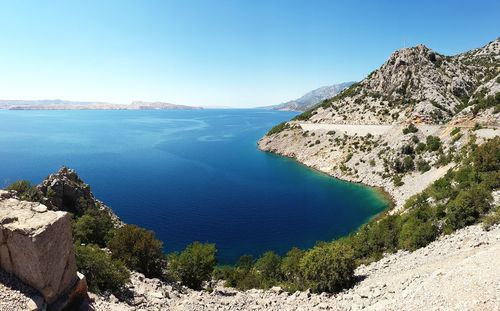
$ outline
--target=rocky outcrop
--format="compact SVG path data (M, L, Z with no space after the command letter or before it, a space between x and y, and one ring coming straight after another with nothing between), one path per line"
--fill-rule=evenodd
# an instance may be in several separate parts
M85 298L86 294L86 284L83 276L78 276L73 248L73 243L71 231L71 220L68 213L60 211L49 211L45 205L38 203L22 201L11 198L0 200L0 268L14 275L22 281L37 290L43 297L45 302L54 310L59 310L69 304Z
M81 216L87 208L96 208L106 210L110 215L118 227L123 224L117 215L113 212L111 208L95 198L91 190L89 185L82 181L75 170L63 167L57 172L50 175L40 183L37 187L44 197L43 202L50 210L65 211Z
M49 175L38 187L39 189L47 199L47 206L54 210L58 210L70 212L77 215L83 214L85 208L96 208L96 200L91 191L89 185L83 182L79 177L74 170L64 167L62 167L57 173Z

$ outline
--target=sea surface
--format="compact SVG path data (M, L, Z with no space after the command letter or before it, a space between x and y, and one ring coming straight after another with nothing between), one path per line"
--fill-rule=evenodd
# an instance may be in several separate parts
M283 254L292 247L308 248L320 240L330 240L351 232L387 207L387 202L371 188L338 180L312 170L292 160L257 150L257 141L274 125L293 117L295 113L258 110L189 110L183 111L0 111L0 186L5 186L15 180L24 179L37 183L63 165L76 169L81 178L90 185L97 198L105 202L125 221L153 230L164 243L165 251L179 251L192 241L210 242L217 244L219 263L233 263L243 254L259 255L270 249Z

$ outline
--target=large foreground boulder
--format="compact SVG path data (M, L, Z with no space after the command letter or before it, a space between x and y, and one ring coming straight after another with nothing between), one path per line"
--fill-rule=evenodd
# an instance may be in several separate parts
M60 211L49 211L46 206L39 203L21 201L11 198L9 199L0 199L0 268L12 274L41 293L50 309L58 310L85 298L87 294L84 276L77 275L77 271L72 238L70 217L68 213Z

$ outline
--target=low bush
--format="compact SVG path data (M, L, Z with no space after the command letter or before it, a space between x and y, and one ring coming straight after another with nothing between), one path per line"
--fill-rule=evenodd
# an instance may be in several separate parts
M130 281L130 273L122 262L112 259L110 255L97 246L91 245L83 245L75 244L75 253L78 270L85 275L90 291L97 293L108 291L115 294L123 290L126 283Z
M282 280L281 265L281 257L271 251L268 251L261 256L255 263L255 268L259 273L263 279L271 284L276 280Z
M283 122L281 123L280 123L269 130L266 135L269 136L274 134L279 133L291 127L289 125L287 122Z
M430 135L426 137L426 142L427 150L432 151L437 151L441 146L441 141L439 137Z
M22 200L34 202L39 202L43 199L43 195L38 189L36 186L32 185L30 181L24 180L18 180L20 181L16 181L5 188L7 190L13 190L17 192L17 196Z
M355 267L353 251L346 243L333 243L324 243L316 246L306 252L300 262L300 267L301 273L308 287L315 292L337 292L353 284L354 278L354 271Z
M105 247L107 243L111 238L114 231L114 225L111 216L107 211L93 208L86 210L82 216L76 219L73 225L73 238L80 243L89 244L96 244L101 247Z
M166 264L166 259L162 251L162 242L156 238L153 231L147 230L134 225L126 225L116 230L112 238L108 243L108 248L111 250L113 258L121 260L128 268L142 273L148 277L154 277L161 278Z
M214 244L203 244L198 242L194 242L186 247L184 251L179 254L175 253L169 255L169 269L171 274L184 285L194 289L200 289L204 281L209 281L216 265L216 249Z
M412 123L410 123L407 127L403 128L403 130L402 131L404 135L411 133L415 133L418 132L418 128Z
M486 230L490 230L491 227L497 224L500 224L500 207L497 207L495 211L492 213L484 217L483 222L483 229Z
M422 173L429 171L431 167L427 161L421 159L416 162L417 164L417 170Z

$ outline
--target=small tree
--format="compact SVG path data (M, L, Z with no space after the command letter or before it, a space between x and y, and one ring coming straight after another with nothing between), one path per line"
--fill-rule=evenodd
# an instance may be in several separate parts
M111 217L107 211L91 208L86 211L84 215L78 218L74 223L73 230L74 239L86 244L96 244L102 247L104 247L111 237L114 226Z
M411 156L406 156L403 160L403 170L404 172L413 171L415 167L413 159Z
M32 185L30 181L24 180L18 180L20 181L16 181L5 188L7 190L13 190L17 192L18 197L22 200L34 202L39 202L43 199L43 195L37 188L37 187Z
M282 276L280 268L281 264L281 257L271 251L268 251L259 258L255 264L255 267L257 270L266 281L278 281L282 279Z
M112 239L109 241L108 246L112 253L113 258L122 260L130 269L143 273L146 277L162 277L164 267L166 263L166 259L162 251L162 242L156 238L153 231L147 230L134 225L126 225L117 229Z
M310 288L315 292L337 292L351 285L354 279L354 270L355 266L352 249L344 243L334 242L317 245L308 251L301 260L300 266L302 275Z
M413 216L408 218L402 226L399 238L399 246L404 249L412 251L425 246L431 242L436 238L437 234L437 230L435 226L430 222L425 222L420 220Z
M122 262L112 259L107 253L96 246L90 245L81 245L75 244L75 253L78 270L86 276L89 288L93 293L100 293L104 291L110 291L113 293L121 292L126 283L130 281L130 273L123 264Z
M460 191L456 198L448 203L447 208L447 220L452 229L456 230L475 223L479 218L482 215L486 213L490 210L491 193L482 187L480 186L475 186L470 189Z
M427 149L430 151L437 151L441 146L441 141L439 137L430 135L428 137L427 135L426 141Z
M288 251L285 257L283 257L281 264L281 272L283 276L286 280L290 282L294 282L299 280L301 276L300 265L300 261L306 252L297 248L293 248L289 251Z
M200 289L204 281L209 281L216 264L216 249L215 244L203 244L199 242L194 242L186 247L184 251L179 254L171 254L169 258L169 268L174 277L178 279L184 285L194 289Z

